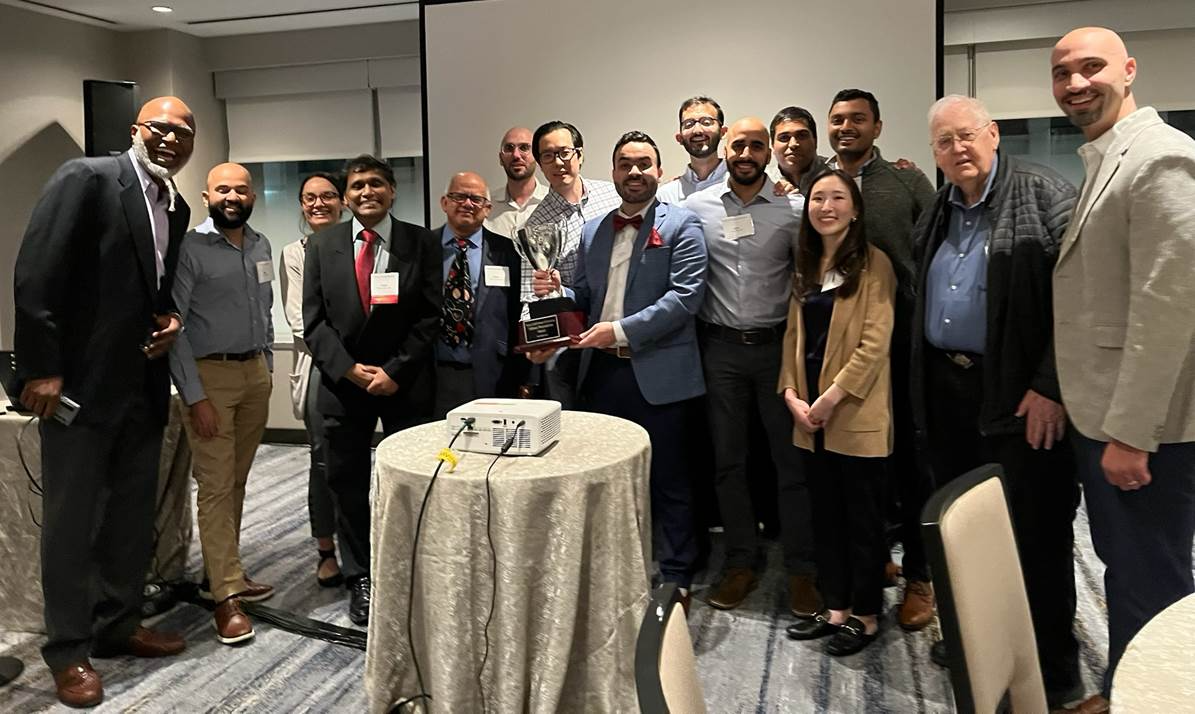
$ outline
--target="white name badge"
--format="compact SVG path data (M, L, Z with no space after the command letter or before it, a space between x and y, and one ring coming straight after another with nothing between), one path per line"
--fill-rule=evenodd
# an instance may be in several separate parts
M741 214L743 215L728 216L723 219L722 223L724 235L727 239L734 240L754 235L754 228L753 219L750 214Z
M274 267L271 261L268 260L264 261L259 261L255 264L257 273L257 277L259 284L272 282L275 278Z
M510 287L510 275L508 266L486 265L484 268L484 279L485 285L493 287Z
M388 304L397 304L399 296L399 274L395 271L385 273L373 273L370 280L371 296L371 305Z

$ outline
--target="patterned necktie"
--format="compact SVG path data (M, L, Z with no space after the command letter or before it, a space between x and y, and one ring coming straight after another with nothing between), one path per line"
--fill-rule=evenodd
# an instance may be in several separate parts
M371 296L371 281L375 260L374 242L380 238L377 233L369 229L363 229L358 237L363 240L364 244L355 261L355 272L359 296L364 313L368 316L370 312Z
M473 309L474 297L472 289L467 252L468 243L465 239L457 238L457 252L449 269L444 286L441 325L441 337L449 347L470 346L473 334Z

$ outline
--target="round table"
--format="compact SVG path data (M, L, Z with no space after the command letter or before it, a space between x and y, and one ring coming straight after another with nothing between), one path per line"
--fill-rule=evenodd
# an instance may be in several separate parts
M1195 712L1195 664L1191 650L1195 637L1195 595L1190 595L1173 604L1151 619L1131 640L1118 665L1113 679L1111 709L1118 714L1172 712Z
M637 710L633 671L635 640L648 601L651 528L649 498L650 443L646 431L631 422L603 415L565 411L559 442L537 457L503 457L494 464L490 478L489 521L497 563L495 572L487 532L486 472L495 455L456 452L461 459L453 471L442 468L427 505L418 544L412 636L432 712L621 712ZM412 541L417 515L440 451L451 438L443 421L398 432L378 445L372 506L371 551L372 597L364 680L371 711L384 712L395 702L419 693L406 629ZM497 585L483 673L484 630L496 578Z

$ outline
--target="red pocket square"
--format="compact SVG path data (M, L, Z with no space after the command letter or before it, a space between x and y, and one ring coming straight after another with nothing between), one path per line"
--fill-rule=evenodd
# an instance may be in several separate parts
M645 249L659 248L664 246L664 241L658 232L655 227L653 227L646 244Z

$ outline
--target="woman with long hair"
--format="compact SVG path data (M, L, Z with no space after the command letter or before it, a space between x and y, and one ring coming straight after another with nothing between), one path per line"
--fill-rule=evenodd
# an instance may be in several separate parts
M840 170L823 171L811 184L801 223L794 289L790 304L779 388L794 419L794 443L805 451L805 469L809 485L819 588L827 609L810 620L801 620L787 629L789 637L800 640L829 637L822 650L837 657L860 651L877 637L887 552L884 531L884 458L891 453L893 440L889 354L896 280L891 263L883 252L868 244L864 230L862 197L853 179Z
M321 419L315 404L319 378L315 371L311 355L303 338L302 292L305 251L309 235L339 222L344 207L343 198L344 183L342 178L326 172L316 172L305 178L299 190L303 237L283 248L281 269L284 310L294 338L294 363L291 373L291 395L295 416L303 420L311 447L308 501L312 535L317 541L318 560L316 576L320 587L335 587L343 582L333 538L336 524L334 501L327 483L323 443L320 436L322 429Z

